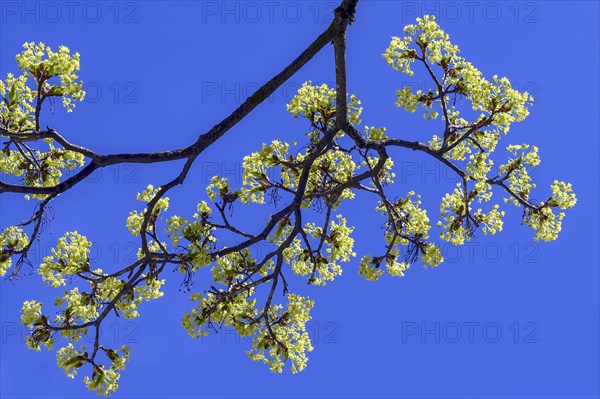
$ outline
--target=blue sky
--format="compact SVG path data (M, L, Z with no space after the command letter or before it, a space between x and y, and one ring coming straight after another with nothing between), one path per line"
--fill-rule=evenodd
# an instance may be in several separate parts
M345 265L343 275L326 287L308 287L298 279L291 288L316 300L309 329L315 345L306 370L299 374L274 374L245 356L248 344L227 330L201 341L190 339L180 325L181 315L192 307L187 294L178 291L182 276L166 271L166 296L141 306L139 320L110 319L101 333L116 345L128 344L133 355L114 397L132 398L261 397L448 397L591 398L600 396L598 205L599 13L598 2L535 1L527 2L395 2L360 0L355 23L348 29L348 89L363 101L363 124L386 127L394 137L427 141L435 131L432 123L395 107L395 91L405 85L419 88L427 82L392 71L381 56L393 35L402 35L402 27L424 13L433 13L465 57L487 76L505 75L519 88L531 92L537 100L527 121L514 125L502 144L531 143L539 146L542 163L535 173L540 198L546 195L554 178L572 182L579 202L567 215L557 242L534 243L532 231L521 224L519 210L507 207L504 232L492 237L482 235L464 248L443 247L447 261L434 270L414 266L402 279L385 277L375 284L357 276L358 260ZM254 89L280 71L326 27L337 2L229 2L213 1L35 2L5 1L0 3L0 73L17 72L14 57L25 41L42 41L51 46L65 45L81 54L81 75L89 97L68 117L57 106L54 115L47 108L43 121L73 141L102 153L174 149L189 144L236 108ZM55 219L31 255L35 264L65 231L77 230L94 241L93 261L106 270L126 263L137 243L124 227L128 212L139 207L134 195L150 183L158 185L171 179L181 165L177 162L167 165L122 165L102 170L54 202ZM239 185L241 158L272 139L301 140L305 125L287 115L285 104L304 81L334 82L333 48L329 45L267 101L199 157L185 184L171 193L172 214L191 215L213 173L224 175ZM21 303L28 299L51 301L56 294L32 274L14 282L0 281L0 396L10 398L61 398L92 397L79 378L70 381L56 365L54 352L27 350L19 320ZM430 215L437 218L440 197L456 183L450 172L421 154L398 150L391 153L396 162L396 195L415 190L423 196ZM341 209L355 227L355 251L360 255L383 246L380 224L369 200L359 200ZM20 197L5 195L0 200L1 227L32 212ZM243 223L261 227L264 217L237 207L234 215ZM210 286L209 274L199 272L193 289L200 291Z

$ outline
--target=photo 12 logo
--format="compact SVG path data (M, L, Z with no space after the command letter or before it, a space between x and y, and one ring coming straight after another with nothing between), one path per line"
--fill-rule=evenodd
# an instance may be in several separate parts
M313 321L306 323L306 330L313 345L326 344L337 344L341 342L341 338L340 327L338 323L331 321L325 322ZM206 329L207 335L204 335L200 338L202 343L213 342L219 342L222 344L235 343L233 344L247 343L251 343L254 336L248 336L240 337L238 332L233 328L229 326L214 326Z
M97 23L102 21L115 23L132 24L139 23L140 8L138 2L126 1L99 2L61 1L1 1L0 6L0 22L5 23Z
M100 337L108 343L115 344L123 344L128 345L140 343L140 329L138 323L131 321L116 321L110 324L102 325L99 330ZM19 321L6 321L1 323L0 328L0 343L3 345L15 342L26 344L26 337L31 332ZM94 332L92 331L82 337L82 341L89 344L94 344ZM62 336L58 334L53 338L59 343L69 342Z
M84 82L83 89L86 94L84 101L92 104L97 103L104 99L115 104L138 104L140 101L140 86L135 82L131 81L121 82L115 81L107 83L93 82Z
M462 2L449 1L402 1L402 23L412 22L416 17L420 17L426 14L435 16L437 20L446 23L472 23L476 22L497 23L503 20L519 23L531 24L540 22L539 15L540 8L537 2L523 2L519 1L493 2L466 1Z
M443 322L407 321L401 323L401 343L417 342L424 343L481 343L494 344L503 341L518 344L528 344L539 343L539 327L537 323L531 321L522 323L518 322L507 323L505 324L493 321L482 322L472 321L459 322L455 321Z
M294 24L303 21L311 21L315 23L329 24L333 21L335 8L339 5L339 2L331 1L201 1L201 19L202 23L212 22L229 23L274 23L281 22Z
M259 90L264 83L262 82L245 82L205 81L201 83L200 96L202 103L210 103L214 102L221 103L229 103L237 105L241 104L254 93ZM289 81L284 83L272 94L267 98L266 102L270 103L279 102L286 104L290 102L302 86L304 82L299 82ZM335 87L335 82L321 82L326 84L330 87Z

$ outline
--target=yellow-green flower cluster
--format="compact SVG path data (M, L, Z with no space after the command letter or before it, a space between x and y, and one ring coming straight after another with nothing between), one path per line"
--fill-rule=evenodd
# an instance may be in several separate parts
M245 276L243 273L245 271L254 270L256 266L256 259L251 254L249 249L246 248L240 252L234 252L218 258L211 270L214 281L227 286L237 279L243 280Z
M40 352L41 349L39 344L42 343L47 349L51 349L55 341L51 336L51 332L44 326L47 322L46 318L42 313L42 303L37 302L34 300L24 302L21 311L21 320L23 324L32 334L26 337L26 343L29 348Z
M416 24L404 26L404 33L413 38L415 44L421 49L426 49L425 53L430 63L437 64L441 64L445 59L455 57L459 52L458 47L451 44L449 40L449 35L444 32L435 21L434 15L426 15L422 18L416 18Z
M182 325L188 334L195 338L208 335L208 323L212 322L218 325L230 326L234 328L240 336L248 336L254 334L259 327L254 322L258 314L256 307L256 299L250 299L254 292L254 288L249 288L247 291L238 295L227 295L227 292L216 294L209 292L204 296L198 293L191 294L191 301L201 302L198 306L194 308L188 313L184 314L182 321Z
M406 262L399 262L395 261L390 262L386 262L386 270L389 275L397 277L403 277L406 270L410 267L410 263ZM397 250L392 250L391 255L397 260Z
M297 187L299 178L302 172L301 162L305 160L307 154L299 154L295 156L289 154L289 144L275 140L269 145L263 144L261 151L252 153L244 158L243 167L243 186L238 193L242 203L254 202L260 204L264 204L266 192L276 184L281 184L291 191ZM312 164L306 186L306 191L308 195L327 193L332 193L337 185L342 184L352 179L355 171L359 169L350 154L339 150L330 150L323 154ZM341 200L354 198L354 195L350 189L343 189L332 205L334 209L339 205ZM224 178L214 177L210 187L212 198L216 198L217 183L223 185ZM276 182L270 180L274 174L269 172L275 168L279 168L280 181ZM225 188L219 188L222 196L229 192L229 186ZM302 207L307 208L311 206L311 199L303 202Z
M319 240L323 239L326 256L320 254L311 254L309 250L302 247L301 242L298 238L294 239L291 245L283 251L285 261L290 264L292 269L298 276L310 276L314 277L309 281L312 284L324 286L329 281L333 281L335 277L342 274L341 262L349 262L352 257L356 256L353 250L354 239L349 236L355 228L346 226L346 219L340 215L336 215L337 221L332 220L329 225L328 233L325 233L321 227L317 226L313 223L306 223L304 230L309 237ZM315 272L312 276L314 268Z
M335 116L335 105L336 93L335 89L329 87L325 83L320 86L312 85L312 81L306 81L300 88L297 93L292 99L287 106L288 112L295 117L301 116L306 118L315 124L320 122L327 127L329 120Z
M134 211L130 212L126 222L127 227L134 236L139 236L146 212L145 208L142 212ZM161 197L154 205L151 212L151 218L155 222L161 211L166 211L169 206L169 197ZM155 189L152 185L148 185L146 189L137 195L138 200L149 204L157 194L159 189ZM148 230L154 230L154 224L151 220L148 224Z
M381 263L375 262L370 255L366 255L361 258L359 266L359 275L364 277L367 281L376 281L384 274L384 270L379 267ZM393 267L392 270L396 270Z
M261 150L253 153L243 158L243 170L242 177L244 186L240 192L240 199L243 203L254 202L252 203L264 204L264 196L271 184L269 177L269 169L280 166L282 182L286 187L293 189L297 183L298 170L295 175L291 173L291 169L281 163L285 161L290 162L298 162L298 160L288 154L289 150L289 144L275 139L270 145L263 144Z
M32 328L34 325L42 320L42 303L37 302L34 300L29 301L25 301L22 307L21 311L22 315L21 316L21 320L24 326Z
M0 172L10 176L14 176L18 177L23 175L25 172L24 163L25 165L25 159L21 153L17 150L12 150L8 149L0 152ZM0 84L2 83L0 80Z
M184 248L186 254L181 256L188 262L184 263L191 265L191 270L195 271L200 268L209 265L212 260L209 254L215 247L216 237L212 234L215 228L208 223L212 210L204 200L197 205L197 211L193 216L192 222L180 216L174 216L168 219L166 223L167 229L167 234L171 239L172 244L176 248ZM184 247L180 244L183 238L189 243ZM187 269L182 265L179 270L187 273Z
M53 139L44 139L49 148L47 152L34 151L36 159L42 160L36 163L30 164L25 171L25 183L30 186L52 187L60 183L60 179L63 175L63 170L72 170L85 164L85 157L80 153L72 151L55 148ZM38 199L44 199L47 195L33 195L32 197Z
M183 317L182 324L190 336L197 338L209 334L208 325L232 326L241 337L254 335L252 342L252 348L247 353L254 361L261 361L268 365L273 372L281 372L286 362L291 360L291 369L292 373L300 371L306 366L307 359L306 352L313 350L306 328L306 324L310 319L309 311L315 303L307 298L294 294L288 294L288 305L286 310L282 305L272 305L268 310L269 327L266 326L265 315L256 309L256 299L252 298L255 289L251 288L240 294L230 294L226 291L221 291L217 293L209 292L204 296L198 293L192 294L192 300L201 303Z
M37 187L51 187L57 185L63 175L63 170L70 170L85 165L85 157L78 152L55 148L53 139L44 139L48 146L48 150L44 152L32 148L32 155L37 161L28 161L18 149L12 150L8 147L0 153L0 172L11 176L22 177L26 185ZM42 200L48 196L44 194L36 194L30 197ZM30 195L25 197L29 199Z
M567 183L560 181L556 180L551 184L552 195L551 199L548 201L548 205L554 207L558 207L563 210L570 209L576 204L577 200L575 195L572 189L572 183Z
M16 77L9 72L5 81L0 81L0 95L3 101L0 101L0 125L12 132L19 133L35 129L35 124L34 119L35 109L34 100L36 96L36 92L27 85L28 75L24 74Z
M11 256L14 252L23 250L29 243L29 239L25 232L19 226L11 226L4 229L0 235L0 277L4 276L12 264Z
M68 48L60 46L58 52L54 52L42 43L25 43L23 52L17 55L16 59L23 74L17 77L9 73L6 79L0 82L0 126L13 133L28 133L36 130L36 110L47 98L61 97L67 112L72 111L75 105L73 101L82 101L85 94L82 89L83 84L78 78L76 74L79 69L79 54L71 55ZM48 145L48 149L32 148L25 153L21 144L13 143L5 147L0 154L0 172L11 176L22 177L27 186L48 187L58 185L64 170L84 165L84 156L77 152L56 148L52 139L48 138L43 141ZM30 196L37 199L44 199L47 195L38 194ZM31 77L33 81L33 88L29 83Z
M502 217L504 217L505 213L504 211L499 211L499 205L496 203L488 213L483 213L482 209L478 209L473 215L475 220L482 225L482 230L485 235L490 234L494 234L502 230L503 224Z
M464 148L465 153L469 153L468 160L466 167L466 171L471 177L479 182L483 182L488 179L488 175L494 165L494 161L490 157L495 150L500 137L500 135L496 129L491 130L476 130L471 139L476 142L476 144L469 140L465 140L462 145L457 146L455 149L459 147Z
M411 265L409 261L399 261L400 251L399 246L413 246L417 256L420 252L422 261L432 266L436 266L443 261L441 250L432 243L427 243L422 240L429 238L430 222L426 210L422 209L420 196L411 191L404 198L400 198L394 202L385 204L380 202L376 209L387 219L385 237L388 250L384 256L377 257L370 255L362 257L359 267L359 274L369 281L376 281L386 272L392 276L403 277L404 273ZM385 261L386 266L385 271L380 264Z
M418 236L425 239L429 237L430 222L426 210L421 208L421 195L416 195L414 191L409 191L406 197L398 199L393 205L393 210L392 215L389 214L388 209L384 204L379 203L377 209L386 217L392 220L395 225L389 230L388 235L390 243L395 231L406 236ZM401 238L402 244L408 244L407 240Z
M120 377L119 371L125 369L125 362L130 359L130 347L123 345L120 350L108 349L101 346L99 352L103 352L112 364L110 368L106 369L104 365L93 365L92 377L84 376L84 382L89 390L96 391L98 395L109 396L118 389L118 381ZM81 367L88 363L89 355L84 346L79 350L71 343L57 350L57 363L59 367L63 369L69 378L74 378Z
M75 347L72 343L68 343L67 346L61 348L57 351L56 355L57 361L57 365L65 371L66 375L70 378L74 378L76 375L80 367L87 363L88 353L86 352L81 352L77 351Z
M120 300L115 307L118 311L121 311L124 317L130 319L139 317L138 308L142 301L148 301L162 297L164 294L160 289L165 282L165 279L147 278L145 284L137 286L131 290L123 297Z
M463 223L465 220L468 210L465 205L465 199L463 190L460 189L462 183L457 183L457 186L451 194L446 193L441 202L440 206L442 221L438 221L437 227L443 229L440 233L440 238L455 245L463 245L466 240L470 239L469 231L465 228Z
M420 90L413 94L411 87L405 86L404 88L396 92L397 98L396 105L403 108L407 111L411 112L415 112L419 103L418 98L422 95L422 91Z
M313 194L327 192L331 192L337 185L345 183L353 178L354 174L360 167L354 161L351 155L339 150L330 150L320 157L312 165L307 183L307 194ZM349 189L344 189L340 194L336 201L331 205L334 210L339 206L341 200L354 198L354 193ZM310 201L306 201L302 205L307 208L310 206Z
M454 106L449 106L453 99L446 93L465 96L470 102L473 110L480 112L477 122L485 122L483 118L490 118L485 125L491 125L494 136L498 132L507 133L512 122L522 121L528 114L528 108L534 100L526 91L522 93L512 88L508 78L494 75L490 81L485 78L481 72L459 55L459 48L450 42L448 34L444 33L432 15L417 19L417 24L405 26L405 38L393 37L383 56L387 63L393 68L409 75L414 75L411 66L416 61L427 63L428 72L435 75L439 66L444 71L443 76L434 78L433 89L412 91L409 85L397 91L397 106L402 107L410 112L415 112L420 105L425 111L424 118L433 120L437 119L443 108L447 114L446 118L458 140L459 133L466 132L467 121L459 117L459 113ZM454 147L448 157L455 160L464 159L465 154L470 152L469 147L475 148L474 143L465 141ZM441 148L441 139L435 136L429 146L437 150ZM488 169L492 164L482 165L487 156L480 156L475 160L482 169ZM440 103L437 111L432 108L435 103ZM453 144L450 139L447 144Z
M79 293L79 288L77 286L71 290L65 290L64 296L55 298L55 305L58 306L66 305L62 315L58 315L55 321L56 322L66 321L67 317L70 323L74 320L78 320L84 323L92 320L98 317L98 311L100 304L93 299L89 293L83 292ZM71 338L72 340L77 341L81 338L79 331L76 332L77 336L72 335L69 330L62 330L63 336ZM112 296L111 298L107 298L107 300L113 300Z
M509 176L507 180L510 190L523 200L528 200L531 190L537 186L532 182L532 178L528 173L527 166L532 167L539 165L540 161L538 153L538 147L526 144L521 145L509 145L507 149L515 158L509 158L508 162L500 166L501 173ZM512 196L508 196L504 201L519 207L521 206L520 202Z
M482 226L482 230L484 234L494 234L502 230L503 224L502 218L506 213L499 210L499 205L493 205L491 209L486 214L480 207L473 214L471 205L476 198L479 203L490 200L492 195L490 184L484 181L477 181L472 191L471 190L465 200L465 194L461 187L462 183L457 183L457 186L451 194L446 194L442 200L440 207L440 212L443 220L437 222L437 226L442 229L439 236L444 240L456 245L463 245L465 241L470 239L472 235L472 231L475 227Z
M525 203L530 205L526 207L524 215L524 222L530 227L535 230L534 237L537 241L551 241L556 239L561 229L564 212L555 213L551 208L570 209L576 204L576 198L571 184L555 180L551 186L552 194L548 200L539 204L539 206L531 205L530 197L532 189L536 186L528 172L527 167L536 167L540 162L538 147L526 144L520 145L510 145L506 148L514 158L509 158L508 162L500 166L500 170L508 184L509 191L519 198L510 195L503 201L520 207Z
M105 369L104 365L93 365L93 373L91 378L88 376L84 377L84 381L88 389L97 391L98 395L108 396L117 390L120 376L119 370L125 369L125 361L129 360L130 347L122 346L121 351L103 348L101 350L112 363L110 369ZM82 351L78 350L70 343L57 351L57 363L59 367L63 369L69 378L74 378L80 368L88 363L88 352L84 352L86 347L82 346Z
M405 245L410 242L402 237L394 237L401 235L405 236L418 235L423 238L428 238L428 233L430 225L426 210L420 208L421 203L420 199L420 195L416 195L416 200L411 199L415 195L415 191L410 191L407 196L387 205L379 201L376 209L387 219L386 224L387 229L386 234L386 242L390 245L401 243Z
M125 281L114 277L105 277L100 284L97 285L96 290L96 296L99 301L108 302L112 301L115 297L123 288L125 284ZM93 272L98 275L104 275L100 269Z
M57 246L51 250L51 255L44 257L43 261L38 271L44 281L53 287L57 287L66 285L64 277L88 270L90 263L89 255L91 244L86 237L75 231L73 232L68 232L58 240Z
M373 126L372 127L366 126L365 127L366 136L370 139L373 140L383 140L387 138L386 131L387 130L385 127L377 128Z
M556 215L550 207L544 207L538 211L534 211L530 209L526 210L524 218L525 223L534 230L534 239L537 241L552 241L557 239L558 235L562 228L562 220L565 215L562 211Z
M215 175L211 180L211 184L208 185L206 189L207 194L211 201L216 201L218 196L223 199L230 191L230 186L228 182L227 183L227 178L221 178Z
M120 377L119 371L125 369L125 361L130 360L129 347L123 346L119 352L112 350L104 350L107 352L107 356L112 362L112 366L106 370L103 365L94 368L91 378L87 376L83 378L85 383L89 390L97 391L98 395L108 396L118 389L118 381Z
M423 250L424 252L421 258L423 262L429 265L434 267L439 265L444 260L441 249L435 245L431 243L427 243Z
M323 84L319 86L313 85L311 81L308 81L303 84L287 106L288 112L295 117L301 116L309 120L313 126L317 126L320 128L332 127L334 121L336 110L336 89L329 88L327 84ZM351 95L347 105L348 109L348 120L355 125L360 124L360 116L362 111L361 102L353 95Z
M80 57L79 53L71 54L69 48L60 45L57 52L55 52L43 43L38 43L30 42L23 45L25 50L16 56L17 61L21 70L25 71L27 75L32 76L37 83L42 81L42 88L41 92L43 96L55 96L62 97L64 107L66 108L67 112L71 112L75 106L72 100L81 101L84 99L85 93L82 89L83 83L78 80L77 72L80 70ZM58 78L61 82L51 82L51 78Z
M395 36L392 39L390 44L383 55L384 58L389 65L396 70L397 70L410 76L415 75L411 68L411 65L417 55L416 51L411 48L412 41L412 37L406 36L402 38Z
M354 239L349 236L354 231L354 227L348 227L346 219L340 215L336 215L337 223L334 219L330 223L329 233L325 240L326 243L325 248L330 262L347 262L356 255L352 250L353 248Z
M556 239L562 227L562 221L565 215L563 211L555 214L551 208L559 208L562 210L571 209L576 203L576 197L572 190L572 185L555 180L551 187L552 191L552 195L547 201L540 204L541 208L536 210L528 208L524 215L524 220L527 225L535 230L534 237L536 241L552 241Z
M247 352L251 359L267 364L272 372L282 372L284 366L287 361L291 361L291 372L296 373L303 370L306 366L308 359L305 353L314 350L305 324L311 319L310 311L314 305L314 301L302 296L294 294L288 294L288 305L285 311L281 305L272 306L269 312L269 319L280 321L271 327L275 337L270 336L268 328L260 329L253 340L253 348Z

